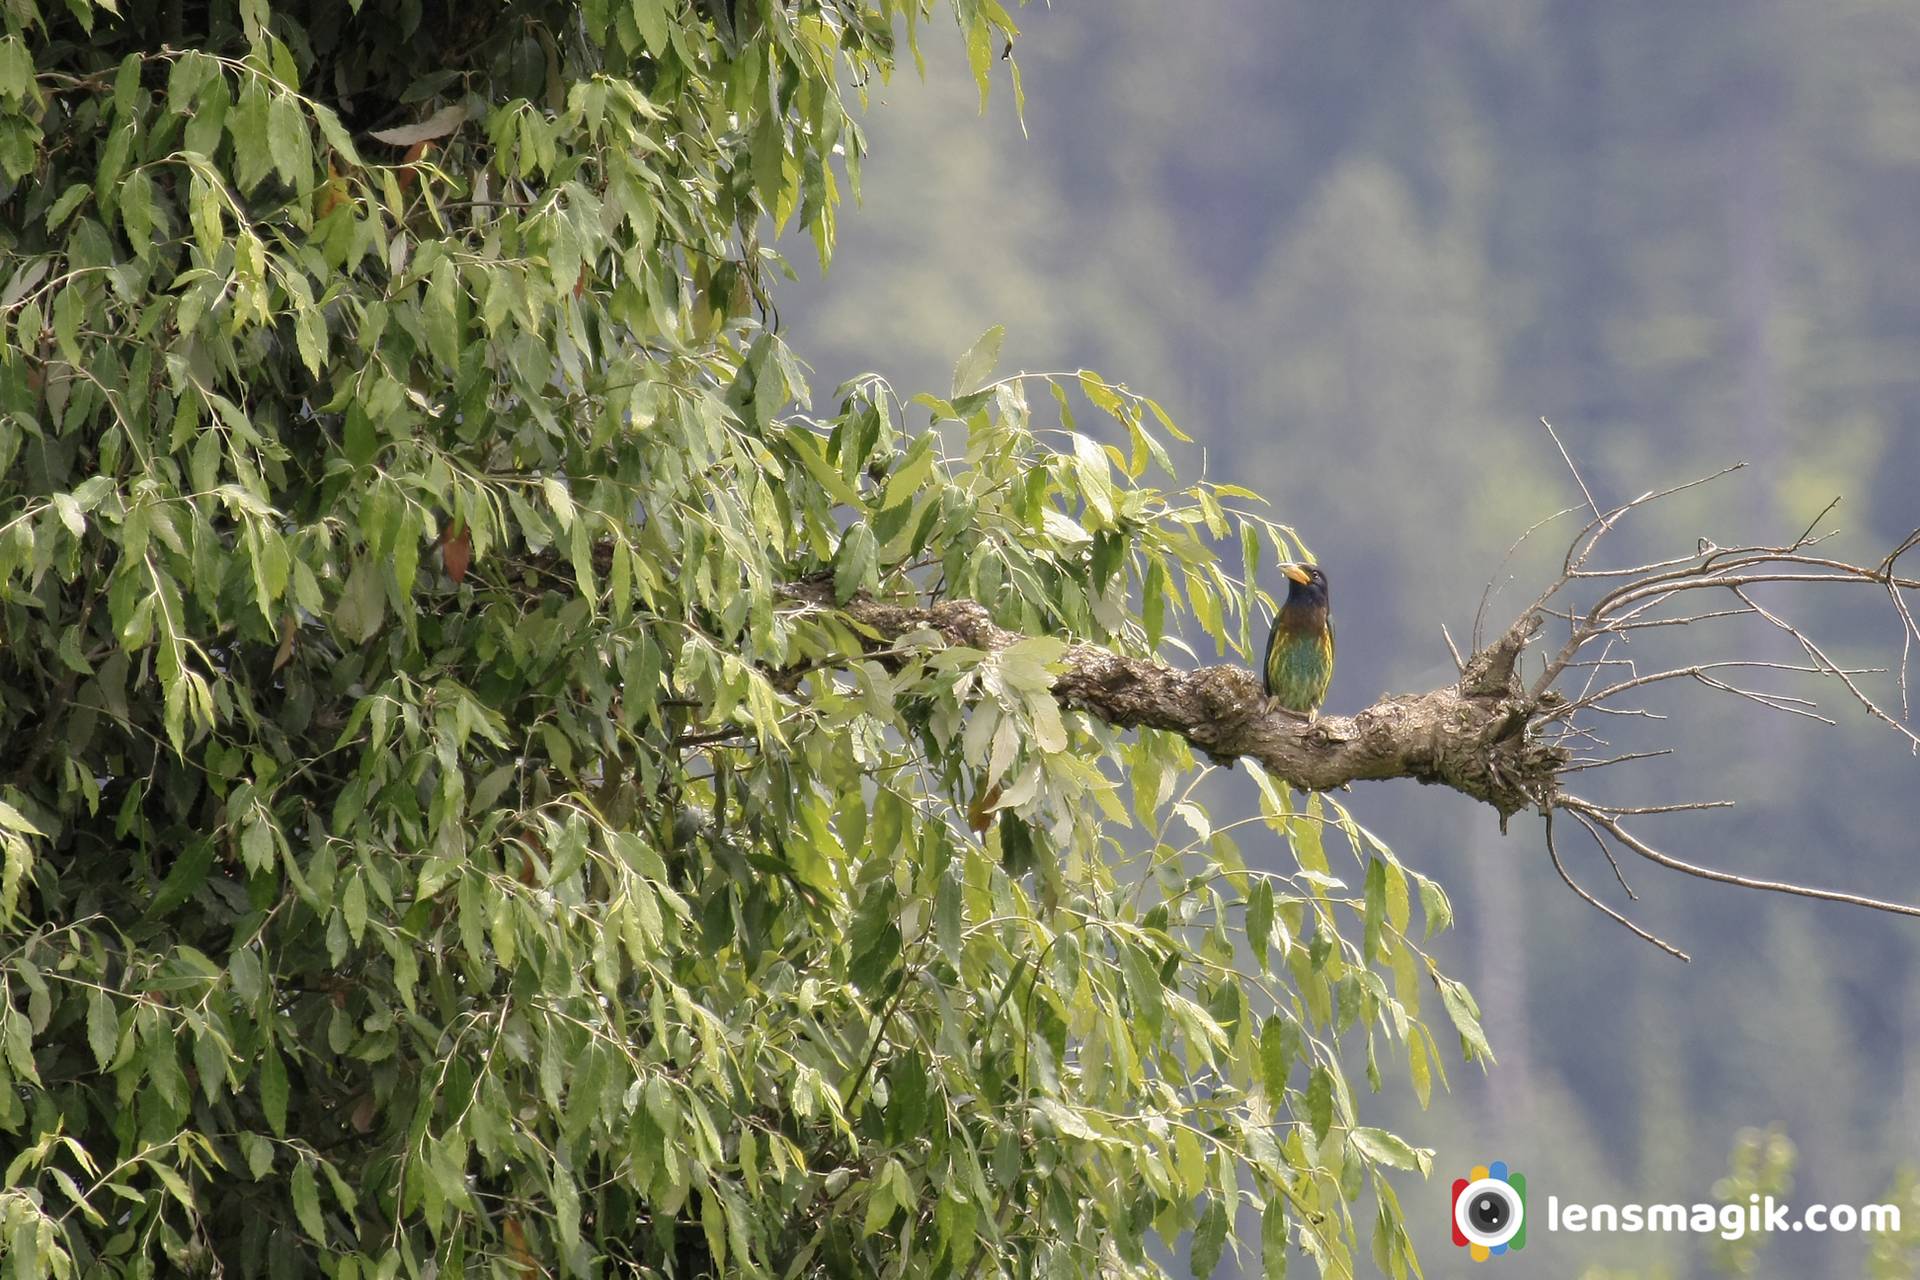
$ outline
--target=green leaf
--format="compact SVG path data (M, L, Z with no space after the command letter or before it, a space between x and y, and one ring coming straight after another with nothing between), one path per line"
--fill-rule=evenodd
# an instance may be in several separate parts
M1409 896L1405 870L1395 862L1384 862L1386 915L1388 922L1395 931L1404 935L1408 927L1410 916Z
M1270 1198L1262 1214L1261 1231L1261 1253L1265 1280L1285 1280L1288 1264L1289 1231L1284 1199L1276 1194Z
M1435 975L1443 1004L1461 1039L1464 1054L1468 1060L1494 1061L1493 1054L1479 1022L1479 1011L1467 989L1463 984L1440 975Z
M951 1256L956 1263L964 1263L972 1258L978 1247L975 1230L978 1213L976 1206L967 1198L963 1189L957 1182L948 1181L935 1207L935 1225Z
M1005 335L1004 325L994 325L983 333L976 341L958 360L953 373L952 394L956 397L979 388L984 383L996 364Z
M284 1138L287 1133L287 1112L289 1097L289 1083L285 1064L280 1054L271 1046L262 1048L259 1083L261 1106L275 1135Z
M452 134L468 117L468 108L462 103L450 103L440 107L425 119L415 124L370 131L368 136L378 141L400 147L409 147L417 143L435 140Z
M356 872L350 878L341 901L341 912L350 936L356 945L361 942L366 929L368 909L366 883L364 877Z
M1229 1226L1228 1216L1224 1202L1218 1196L1210 1196L1194 1230L1190 1250L1190 1270L1196 1280L1206 1280L1217 1268L1222 1256Z
M855 919L852 935L852 957L848 970L848 977L864 991L876 991L901 955L902 936L895 915L894 900L891 894L875 894Z
M1285 1096L1286 1086L1301 1039L1298 1029L1283 1015L1276 1014L1263 1020L1260 1037L1260 1061L1263 1084L1269 1096L1277 1100Z
M569 531L576 519L576 511L571 494L565 482L553 475L542 478L542 491L561 529Z
M46 833L30 821L16 807L0 799L0 826L30 836L44 836ZM55 495L56 498L64 498L68 495Z
M888 477L879 506L881 510L889 510L913 498L931 476L935 463L937 437L930 433L917 440L900 466Z
M188 900L202 885L211 871L214 859L214 848L211 840L203 837L187 844L178 854L147 907L147 914L152 918L162 918Z
M437 362L446 370L455 370L459 367L461 338L461 317L460 288L457 269L450 259L442 258L435 266L423 301L422 318L430 348Z
M897 1213L897 1207L889 1185L883 1180L875 1183L869 1196L863 1216L862 1235L869 1238L885 1229Z
M1415 878L1425 923L1425 935L1428 939L1451 926L1452 919L1451 905L1444 891L1438 883L1428 878L1416 874Z
M843 537L834 561L834 582L836 599L843 604L859 592L874 590L878 585L877 560L878 549L872 529L862 520L849 527Z
M118 1016L114 1002L107 992L96 988L88 991L87 1006L87 1034L89 1046L100 1070L105 1071L114 1060L118 1048L120 1032Z
M1386 922L1386 899L1387 895L1385 865L1380 859L1369 859L1365 872L1363 925L1364 929L1363 954L1370 960L1378 958L1381 953L1383 928Z
M119 213L124 231L136 257L145 260L152 248L152 238L155 221L153 186L149 174L143 169L137 169L127 175L119 194Z
M771 216L777 217L785 184L783 172L786 155L786 139L781 119L771 113L764 113L752 134L751 149L751 166L754 188L764 210Z
M575 1253L581 1245L580 1200L573 1178L566 1168L557 1163L551 1168L551 1180L554 1221L563 1251L567 1256Z
M272 1169L274 1158L273 1143L263 1135L255 1132L246 1132L239 1135L238 1140L247 1163L250 1174L256 1182L265 1177Z
M287 93L273 93L270 99L267 124L268 145L274 167L287 184L297 189L305 189L312 181L311 144L305 117L297 101Z
M1333 1078L1329 1069L1323 1064L1316 1064L1311 1074L1305 1096L1307 1116L1316 1139L1324 1139L1332 1126L1334 1109L1333 1102Z
M4 171L10 181L18 182L34 171L37 164L42 133L40 129L30 121L21 117L0 115L0 170Z
M992 65L992 31L987 21L976 12L970 19L963 20L965 41L968 59L977 87L981 109L985 110L989 92L989 71Z
M826 459L819 438L806 428L795 425L785 437L790 449L811 478L818 484L837 502L842 503L857 511L864 511L865 505L860 495Z
M319 1204L317 1182L311 1163L302 1159L294 1167L290 1181L290 1192L296 1216L303 1230L315 1241L325 1244L327 1235Z
M333 616L334 627L348 644L362 644L379 632L385 621L386 594L382 580L382 570L370 559L362 559L355 564L335 604Z
M669 46L669 29L665 0L633 0L632 9L633 18L649 52L657 55L666 51Z
M1247 942L1262 970L1270 970L1270 944L1274 919L1274 897L1271 882L1261 878L1248 894L1245 919Z
M1420 1035L1415 1034L1408 1037L1407 1045L1411 1082L1416 1097L1423 1110L1429 1105L1432 1087L1431 1072L1424 1040Z
M69 185L59 198L49 207L46 217L46 229L50 232L57 231L91 192L90 184L76 182Z
M315 119L328 146L334 149L349 166L360 169L365 165L336 112L324 103L315 103L312 108Z
M34 64L24 42L16 34L0 38L0 98L18 101L26 97L33 83Z
M1001 680L1008 689L1028 694L1050 694L1055 680L1055 669L1065 655L1068 647L1065 641L1051 636L1030 636L1020 640L995 654Z
M1423 1176L1430 1171L1433 1153L1427 1150L1417 1150L1396 1136L1378 1128L1359 1126L1350 1131L1350 1140L1369 1159L1401 1169L1419 1171Z
M257 77L248 77L235 105L227 114L227 127L233 146L235 180L243 192L251 192L273 168L274 158L269 137L271 107L269 94Z

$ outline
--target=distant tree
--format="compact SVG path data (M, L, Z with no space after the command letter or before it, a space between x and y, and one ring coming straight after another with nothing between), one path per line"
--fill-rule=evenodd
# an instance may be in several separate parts
M1565 813L1619 847L1672 864L1612 810L1564 791L1589 714L1649 680L1723 681L1703 666L1558 688L1662 607L1808 574L1904 596L1896 569L1825 561L1807 546L1716 550L1597 578L1586 555L1443 688L1310 723L1267 709L1249 670L1166 667L1176 619L1244 658L1259 647L1262 562L1303 550L1236 485L1175 482L1161 406L1095 374L994 376L998 330L961 357L949 393L903 401L877 376L855 380L815 416L800 363L774 328L765 230L798 227L824 261L865 148L843 86L864 92L935 12L928 0L519 3L9 0L0 51L0 1234L11 1275L149 1274L1150 1274L1178 1236L1205 1275L1233 1240L1280 1273L1292 1248L1344 1276L1363 1247L1395 1277L1413 1264L1390 1169L1427 1171L1430 1155L1365 1122L1348 1074L1402 1057L1423 1105L1446 1057L1490 1058L1471 997L1422 951L1451 909L1327 793L1359 778L1418 777L1515 812ZM1193 796L1197 753L1244 768L1295 869L1255 873ZM996 0L953 4L981 95L1010 56L1013 25ZM1565 611L1569 634L1532 681L1519 664L1543 618ZM1860 690L1813 648L1807 666Z
M1790 1203L1798 1152L1793 1142L1777 1126L1764 1130L1745 1130L1738 1134L1728 1158L1728 1173L1714 1184L1713 1200L1721 1205L1755 1203L1755 1197ZM1920 1181L1911 1167L1901 1167L1875 1203L1898 1209L1898 1224L1891 1230L1876 1229L1869 1236L1863 1274L1867 1280L1911 1280L1920 1273ZM1720 1231L1705 1240L1705 1254L1714 1273L1739 1278L1756 1274L1773 1235L1763 1228L1729 1239ZM1658 1265L1645 1270L1589 1267L1580 1273L1580 1280L1661 1280L1672 1273L1668 1267Z

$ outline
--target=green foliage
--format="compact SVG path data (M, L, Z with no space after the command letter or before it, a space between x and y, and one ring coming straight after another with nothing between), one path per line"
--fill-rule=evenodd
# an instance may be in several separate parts
M1756 1198L1790 1201L1799 1154L1796 1145L1777 1125L1764 1129L1745 1129L1738 1134L1728 1160L1728 1173L1714 1183L1713 1196L1722 1205L1748 1205ZM1874 1203L1897 1206L1901 1217L1897 1230L1870 1232L1863 1274L1870 1280L1910 1280L1920 1272L1920 1180L1911 1168L1902 1168ZM1753 1231L1730 1240L1718 1234L1707 1237L1706 1252L1713 1271L1733 1278L1755 1275L1773 1236L1767 1231ZM1662 1265L1642 1271L1589 1267L1581 1272L1581 1280L1658 1280L1672 1273Z
M1881 1234L1872 1239L1866 1270L1868 1280L1911 1280L1920 1275L1920 1174L1908 1165L1897 1171L1891 1184L1879 1198L1880 1203L1898 1205L1902 1222L1898 1230Z
M1361 1244L1395 1277L1414 1267L1389 1169L1426 1172L1430 1155L1362 1121L1342 1061L1403 1056L1423 1105L1447 1055L1418 1015L1431 981L1469 1059L1488 1056L1470 995L1432 968L1412 921L1444 927L1447 901L1333 803L1254 777L1287 874L1255 873L1193 798L1201 773L1178 738L1121 735L1058 706L1049 688L1067 636L1153 654L1181 618L1244 657L1265 597L1218 563L1216 541L1291 558L1298 546L1231 485L1174 486L1161 407L1095 375L992 380L997 331L961 359L950 395L901 403L878 377L856 381L814 418L801 363L768 324L766 226L798 225L824 261L864 147L838 86L883 75L932 10L924 3L532 2L509 9L336 0L196 6L12 0L0 58L0 1234L9 1275L152 1274L809 1274L1154 1273L1148 1242L1192 1232L1194 1268L1255 1248L1278 1275L1292 1247L1344 1276ZM890 597L966 596L1033 639L991 654L910 638L877 653L846 618L782 591L805 579ZM996 0L954 4L983 94L1014 28ZM1234 1236L1243 1206L1261 1211L1259 1242Z
M1755 1196L1783 1201L1789 1199L1793 1185L1793 1173L1799 1155L1792 1141L1777 1127L1763 1130L1747 1129L1738 1134L1728 1162L1728 1172L1713 1185L1714 1198L1722 1204L1746 1204ZM1764 1232L1750 1232L1732 1241L1716 1235L1707 1245L1713 1267L1722 1274L1734 1276L1751 1275L1769 1236Z

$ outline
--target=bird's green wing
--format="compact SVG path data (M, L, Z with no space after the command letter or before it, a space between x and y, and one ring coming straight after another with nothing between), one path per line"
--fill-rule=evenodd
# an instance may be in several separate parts
M1282 631L1277 610L1268 635L1262 663L1262 679L1264 691L1268 697L1276 696L1278 674L1276 667L1277 649L1281 639Z
M1324 700L1327 691L1330 686L1335 664L1335 628L1330 612L1326 622L1326 669L1318 700Z

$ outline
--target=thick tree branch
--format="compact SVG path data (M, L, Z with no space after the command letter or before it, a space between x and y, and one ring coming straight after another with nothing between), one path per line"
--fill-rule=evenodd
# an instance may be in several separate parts
M1084 642L1068 647L1054 689L1061 703L1119 728L1152 728L1177 733L1218 764L1252 757L1270 773L1306 790L1328 790L1356 781L1402 778L1447 786L1493 806L1505 816L1546 802L1570 751L1531 739L1524 729L1535 706L1524 697L1515 664L1533 627L1517 625L1495 645L1473 656L1459 683L1419 694L1387 696L1353 716L1323 716L1313 721L1269 707L1253 672L1231 664L1186 671ZM861 596L837 608L882 647L918 632L935 632L949 643L989 652L1007 647L1025 637L995 625L985 609L974 601L950 600L923 607L895 604ZM831 584L810 581L788 588L789 598L820 607L834 607Z
M1914 916L1920 908L1886 899L1744 876L1700 866L1666 853L1626 826L1626 820L1725 806L1725 800L1617 807L1566 793L1567 776L1671 753L1669 748L1613 753L1596 727L1610 718L1665 719L1653 710L1621 702L1677 682L1735 696L1767 709L1832 725L1809 698L1753 684L1760 677L1826 680L1920 753L1920 735L1909 722L1908 664L1920 635L1909 593L1920 592L1920 581L1898 573L1900 558L1920 546L1918 530L1875 564L1855 564L1815 552L1820 517L1789 545L1722 547L1702 537L1692 552L1617 568L1593 567L1602 540L1638 509L1732 473L1737 467L1604 509L1575 469L1585 505L1592 518L1570 542L1557 576L1497 639L1456 662L1462 671L1456 683L1421 693L1387 695L1355 715L1306 719L1269 707L1256 674L1234 664L1187 671L1085 642L1068 646L1052 689L1062 704L1119 728L1151 728L1179 734L1217 764L1254 758L1271 774L1305 790L1328 790L1356 781L1402 778L1446 786L1496 808L1502 822L1525 808L1546 816L1553 865L1575 893L1639 936L1684 959L1682 952L1608 908L1573 879L1550 836L1553 813L1567 811L1591 834L1626 889L1613 850L1712 881ZM1876 697L1863 677L1879 672L1841 665L1762 590L1823 590L1864 584L1887 593L1902 630L1897 707ZM836 604L831 582L819 578L790 586L785 594L801 608L833 609L861 629L876 654L929 632L952 644L991 652L1025 638L995 624L985 607L965 599L919 604L860 597ZM1731 618L1759 619L1763 634L1785 635L1807 661L1729 657L1719 648L1701 659L1643 672L1628 641L1652 628L1687 628ZM1523 680L1520 659L1550 619L1563 634L1538 660L1537 674ZM1481 613L1498 590L1490 583Z

